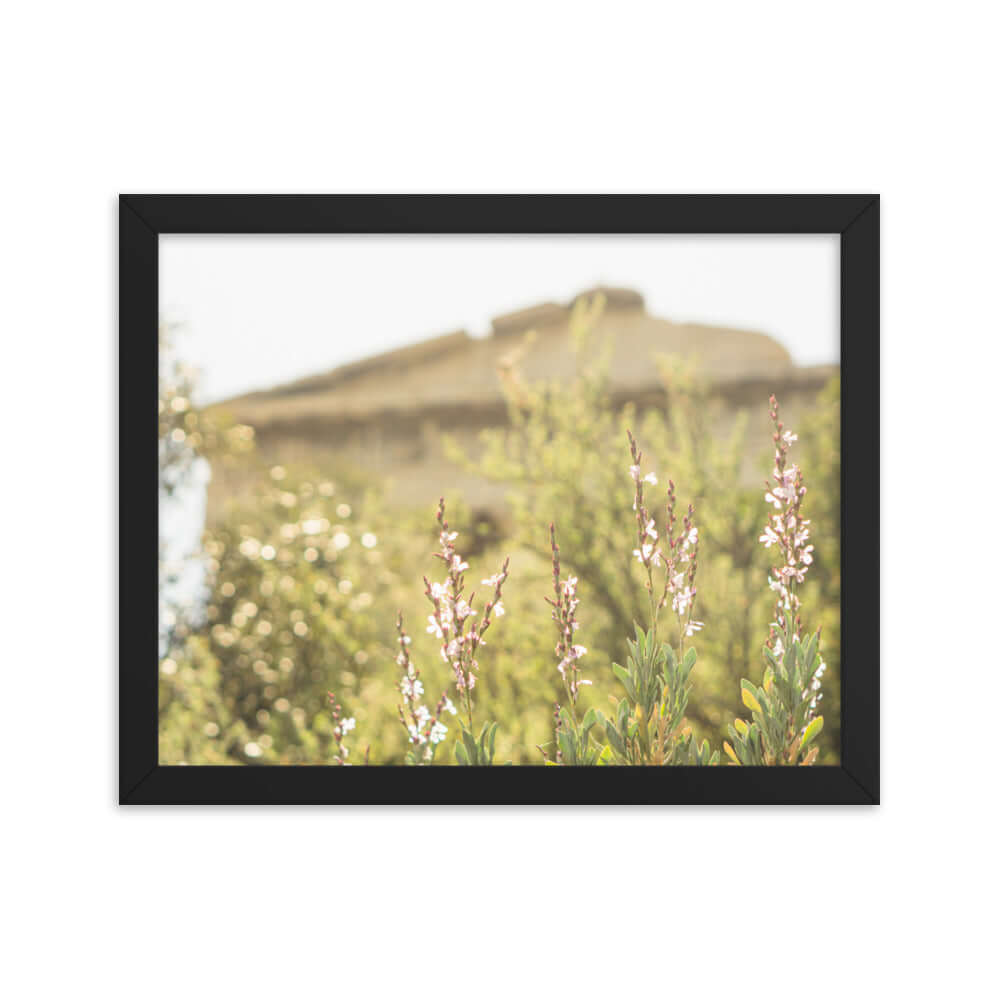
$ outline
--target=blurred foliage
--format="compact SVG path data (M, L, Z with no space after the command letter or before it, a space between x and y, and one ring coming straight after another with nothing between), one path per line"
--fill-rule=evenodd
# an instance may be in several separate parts
M767 425L766 395L758 409L732 416L731 406L714 396L689 363L661 357L662 394L641 406L614 407L605 363L613 344L591 342L593 310L601 305L580 303L572 317L578 376L570 382L524 384L516 370L504 372L511 424L482 432L483 453L472 458L453 445L449 454L465 466L507 486L512 515L512 543L538 556L537 563L516 563L510 583L543 595L547 585L548 524L555 523L564 561L579 578L589 649L602 651L587 660L595 691L616 690L609 663L626 660L634 622L645 619L647 603L640 566L633 557L635 513L626 430L632 428L660 481L674 480L680 501L693 503L701 537L696 617L707 624L697 637L698 659L687 716L697 736L719 746L733 717L742 710L740 679L763 677L763 646L773 614L773 597L766 584L770 557L757 541L768 515L762 487L746 486L747 424L751 418ZM832 383L801 429L800 438L810 442L801 459L809 489L806 507L817 549L816 564L801 592L810 627L823 626L823 655L829 669L824 682L826 726L821 741L821 763L835 763L839 753L839 386ZM772 464L769 448L755 462L762 485ZM520 637L522 654L531 656L531 636ZM549 636L533 655L542 659Z
M159 550L160 638L162 646L169 647L189 631L188 613L192 602L183 596L198 575L199 551L187 551L164 531L165 522L184 515L184 509L208 479L210 466L239 464L254 448L254 433L251 427L213 417L194 405L193 398L197 372L178 357L174 342L176 329L161 323L159 330L158 415L159 487Z
M188 668L205 670L201 652L210 657L215 673L199 677L215 688L227 715L212 719L229 754L245 762L316 763L330 756L332 733L326 692L333 690L363 732L380 735L372 744L378 760L404 755L405 737L398 724L393 618L399 593L414 582L404 568L414 566L412 550L421 535L387 512L377 491L328 478L306 477L277 466L258 479L258 488L230 503L219 523L206 531L204 545L212 594L194 643L172 654L178 669L161 684L161 730L168 734L192 709ZM173 758L173 744L161 737L161 752ZM232 732L222 723L239 719L240 727Z
M159 330L158 420L160 488L162 495L169 498L191 482L197 464L202 460L231 465L253 450L254 434L252 427L220 419L195 406L192 398L196 380L197 371L178 357L174 345L174 328L162 323Z
M573 317L577 374L569 383L525 384L514 367L502 372L509 405L509 425L484 431L475 455L450 445L452 459L507 487L510 516L501 540L441 484L471 579L478 585L509 554L512 573L504 589L505 611L479 655L475 727L495 720L495 761L538 764L554 735L554 706L565 694L553 650L556 637L543 597L551 591L549 523L558 528L565 572L579 577L580 639L589 650L580 667L593 685L580 689L579 713L614 711L622 689L611 664L628 662L635 621L642 621L647 600L634 549L635 519L626 430L631 427L662 483L673 479L682 505L693 502L702 539L696 617L704 621L687 705L686 754L721 748L729 725L744 709L739 678L763 679L763 646L774 604L766 583L769 558L757 541L767 515L762 487L746 486L747 419L766 421L766 402L733 421L731 409L677 359L661 359L663 393L636 406L614 404L606 372L610 345L591 342L592 305L578 305ZM455 689L435 638L426 633L428 604L420 577L435 574L436 528L432 509L403 512L387 507L378 485L348 469L265 468L252 450L252 432L220 427L190 405L190 382L164 381L161 371L161 458L167 465L161 492L198 456L255 469L255 486L240 491L206 530L203 547L210 597L204 607L195 600L161 659L160 760L165 763L329 763L335 748L327 692L332 691L357 726L350 734L351 760L401 764L407 755L407 733L401 724L396 615L401 611L428 698ZM801 593L809 629L822 625L826 725L817 740L820 763L836 763L839 743L839 390L833 383L799 429L817 560ZM454 764L457 724L434 761ZM770 467L767 449L756 463L762 483Z

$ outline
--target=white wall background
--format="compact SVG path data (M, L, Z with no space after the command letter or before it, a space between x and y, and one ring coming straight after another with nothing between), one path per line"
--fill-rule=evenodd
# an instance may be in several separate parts
M846 1L835 6L756 4L367 5L215 3L15 5L5 15L2 267L5 345L4 634L4 983L8 996L64 998L91 990L108 997L471 995L589 995L884 997L985 995L995 981L997 717L995 472L996 292L995 26L989 6L957 0L946 9ZM116 191L882 191L883 196L882 543L883 807L878 809L124 809L115 807L116 493L115 200ZM428 924L414 925L414 902L426 893Z

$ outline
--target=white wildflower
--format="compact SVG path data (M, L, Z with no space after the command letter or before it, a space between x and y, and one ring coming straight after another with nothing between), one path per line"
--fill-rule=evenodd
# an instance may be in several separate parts
M758 540L763 543L766 548L769 548L772 544L776 544L780 543L780 539L769 523L765 528L763 533Z
M660 566L660 550L651 543L643 543L642 548L633 550L633 554L638 560L644 564L651 562L655 566Z
M672 603L673 608L678 615L683 615L691 604L693 599L693 593L690 588L685 587L676 593L673 598Z
M403 694L408 698L413 700L422 696L424 689L422 681L418 679L407 676L402 679L400 683L400 687Z

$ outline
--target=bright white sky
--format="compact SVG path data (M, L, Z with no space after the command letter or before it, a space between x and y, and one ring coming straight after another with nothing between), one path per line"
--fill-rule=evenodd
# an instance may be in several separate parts
M715 323L762 331L784 343L799 364L839 362L839 239L836 235L636 236L571 235L567 236L203 236L165 235L160 237L160 307L164 318L184 324L176 337L180 355L201 370L199 402L209 402L328 370L340 364L458 329L485 336L493 316L549 300L565 301L586 288L602 283L640 290L652 315L673 320Z

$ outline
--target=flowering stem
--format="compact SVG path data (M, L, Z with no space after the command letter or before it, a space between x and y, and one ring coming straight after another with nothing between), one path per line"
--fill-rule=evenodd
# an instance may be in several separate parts
M646 587L650 604L650 632L655 643L657 637L659 612L669 599L678 621L679 631L678 648L683 655L685 637L700 629L702 623L691 620L696 593L695 580L697 566L698 530L694 525L694 507L689 505L680 534L674 535L676 497L674 483L670 480L668 486L665 524L662 528L665 548L661 549L658 543L659 535L644 503L644 483L657 484L656 475L652 472L643 477L641 467L642 455L631 432L627 431L632 464L629 471L636 491L633 508L636 512L638 535L638 547L632 553L644 567L647 577ZM663 592L658 601L654 598L652 569L665 564L665 576Z
M424 576L425 594L433 606L427 630L441 640L441 657L452 669L457 687L463 698L470 731L473 725L473 705L470 692L476 682L476 652L492 622L492 616L503 616L502 587L508 576L509 557L504 563L500 571L483 583L493 588L493 596L486 602L480 625L473 624L472 619L477 613L472 606L475 594L464 597L464 573L470 566L456 551L454 543L459 533L450 530L445 517L445 503L442 497L438 504L437 517L441 550L434 554L445 563L447 570L444 583L432 582Z
M576 592L578 582L577 577L571 576L561 580L560 552L556 539L554 524L550 524L550 539L552 558L554 599L546 597L545 601L553 607L552 618L557 627L558 637L555 652L559 658L558 669L569 701L574 737L579 736L576 706L579 695L579 686L591 683L579 677L579 659L588 652L585 647L574 642L574 634L579 625L575 615L579 602Z

